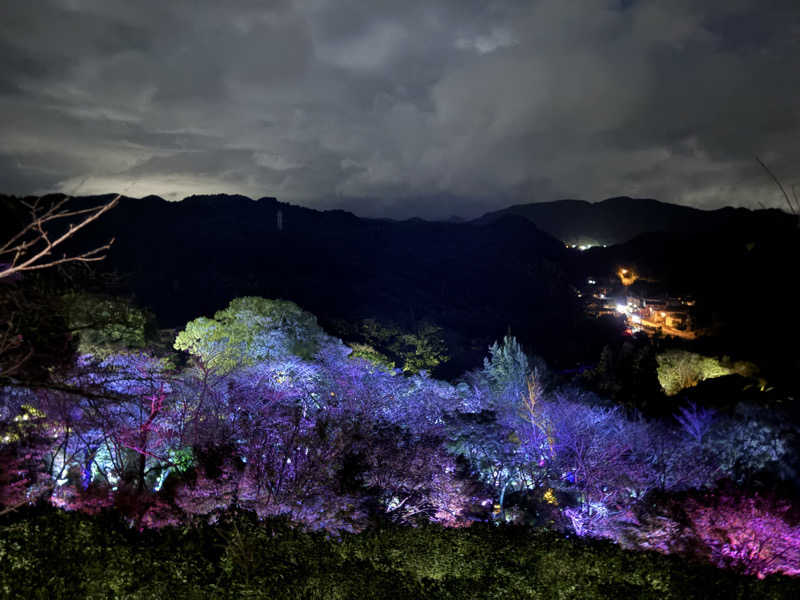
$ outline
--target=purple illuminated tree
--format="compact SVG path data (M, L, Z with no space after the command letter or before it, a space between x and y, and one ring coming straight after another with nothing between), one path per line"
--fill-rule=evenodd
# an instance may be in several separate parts
M781 573L795 576L800 575L800 527L797 520L797 514L790 516L791 504L788 500L780 499L769 493L757 493L747 494L732 489L718 493L709 493L700 498L690 498L684 506L692 532L703 544L700 551L719 567L730 568L761 578L773 573Z
M702 444L703 439L710 429L713 423L715 411L699 407L693 402L687 406L679 408L679 413L675 415L675 418L687 434L698 444Z

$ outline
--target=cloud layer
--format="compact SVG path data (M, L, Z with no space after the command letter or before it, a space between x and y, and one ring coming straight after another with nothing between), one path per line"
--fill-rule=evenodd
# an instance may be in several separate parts
M570 197L597 200L622 193L711 208L724 205L779 206L782 200L753 157L762 156L787 183L800 180L800 7L795 0L649 0L425 1L287 0L220 2L213 0L44 0L2 3L0 21L0 191L19 194L59 191L86 193L118 191L137 196L153 193L176 199L192 193L224 192L275 197L319 208L342 207L366 216L422 217L471 216L510 204Z

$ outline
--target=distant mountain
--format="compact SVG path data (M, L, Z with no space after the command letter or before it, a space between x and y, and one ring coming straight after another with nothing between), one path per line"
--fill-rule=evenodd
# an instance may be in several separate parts
M567 244L586 245L609 245L627 242L640 234L655 232L699 234L730 228L752 227L760 223L771 227L778 220L790 218L777 210L752 210L728 207L709 211L642 198L616 197L596 203L570 199L547 202L516 205L484 215L472 223L489 223L502 216L511 214L524 217L536 224L539 228Z
M265 198L254 200L241 196L192 196L175 203L153 196L140 199L126 198L103 218L81 232L80 247L89 249L113 236L117 239L102 266L126 274L140 303L153 309L163 326L179 327L198 315L211 315L237 296L252 295L292 300L319 317L324 324L370 318L396 323L410 332L425 321L444 327L454 360L453 370L475 366L491 341L502 337L509 329L532 349L552 357L556 346L546 341L560 338L574 322L579 312L566 275L560 266L566 255L564 245L523 218L508 214L483 225L433 222L414 219L403 221L363 219L342 210L318 211ZM100 198L75 198L75 206L96 201Z

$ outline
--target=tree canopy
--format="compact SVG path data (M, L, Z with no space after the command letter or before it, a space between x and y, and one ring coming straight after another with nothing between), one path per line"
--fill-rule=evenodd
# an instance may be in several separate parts
M231 301L227 308L217 312L213 318L201 317L189 322L176 338L173 348L186 351L201 360L206 367L223 372L230 371L236 367L250 365L267 360L277 360L292 355L307 359L311 358L326 340L333 340L319 326L315 317L290 301L268 299L257 297L241 297Z
M91 354L102 358L116 351L135 350L143 349L154 333L155 319L153 315L133 305L125 299L106 295L71 292L62 297L67 323L70 331L79 337L78 351L82 354Z

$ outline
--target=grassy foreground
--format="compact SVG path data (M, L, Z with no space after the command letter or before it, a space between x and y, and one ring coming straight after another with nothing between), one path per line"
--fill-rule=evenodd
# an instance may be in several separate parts
M761 581L670 556L626 551L610 543L562 537L554 532L479 524L466 529L447 529L437 526L380 528L331 540L323 534L300 532L281 520L258 522L249 514L226 515L219 524L139 532L129 529L116 513L90 516L41 507L18 511L0 519L0 598L52 599L65 598L293 598L536 598L653 598L658 600L696 598L800 598L800 581L776 576Z

